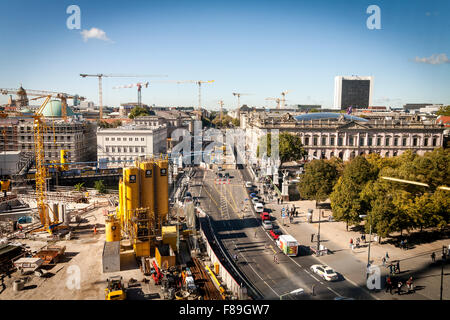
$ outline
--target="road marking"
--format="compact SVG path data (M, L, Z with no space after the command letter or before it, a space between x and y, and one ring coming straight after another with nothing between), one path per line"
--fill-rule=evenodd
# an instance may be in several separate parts
M326 288L328 289L337 295L337 296L342 297L342 295L341 295L329 287Z

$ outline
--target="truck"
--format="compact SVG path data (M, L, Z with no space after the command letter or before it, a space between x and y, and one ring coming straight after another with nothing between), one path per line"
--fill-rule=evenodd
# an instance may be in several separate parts
M297 256L298 252L298 247L299 245L297 241L293 236L289 235L280 235L277 241L277 244L284 254L288 256Z

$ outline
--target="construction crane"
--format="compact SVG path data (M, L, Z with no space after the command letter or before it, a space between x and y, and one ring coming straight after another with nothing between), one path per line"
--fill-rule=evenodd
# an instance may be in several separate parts
M137 82L139 83L128 84L130 85L117 86L113 87L113 89L126 88L128 88L137 87L138 97L138 106L141 107L142 107L142 103L141 90L142 87L148 88L149 82L141 83L143 82Z
M99 113L100 121L103 117L103 113L102 108L103 110L102 95L102 78L105 77L118 77L131 78L135 77L139 78L148 77L167 77L167 75L132 75L112 74L80 74L80 76L84 78L89 77L97 77L99 82Z
M10 94L14 94L18 95L19 93L27 99L27 96L34 96L36 97L28 100L34 100L44 98L50 95L52 97L57 98L61 100L61 110L62 116L66 121L67 113L67 99L74 99L74 105L77 100L83 101L86 98L76 95L71 95L63 93L49 91L28 89L26 90L21 87L19 89L5 88L0 88L0 93L4 95Z
M287 93L292 92L290 91L283 91L285 92L281 92L281 94L282 98L280 99L281 105L281 109L284 109L285 107L285 101L286 101L285 97Z
M250 95L252 94L244 93L237 93L233 92L232 94L237 97L237 109L241 108L240 107L240 96L243 95Z
M281 99L277 98L273 98L269 97L264 100L273 100L277 103L277 107L275 108L280 109L280 105Z

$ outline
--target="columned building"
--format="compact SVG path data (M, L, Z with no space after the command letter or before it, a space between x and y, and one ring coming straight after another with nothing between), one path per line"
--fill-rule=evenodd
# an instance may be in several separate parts
M309 160L325 158L338 157L345 161L360 155L372 153L377 153L384 157L390 157L399 155L409 149L420 155L439 147L443 147L443 138L444 126L435 122L424 122L415 118L408 121L404 120L377 120L371 121L361 118L342 114L326 113L312 113L293 117L289 114L279 117L273 117L269 114L260 114L250 118L246 130L246 143L250 154L256 155L256 150L261 137L273 130L279 130L279 133L288 132L299 136L305 149L308 153Z

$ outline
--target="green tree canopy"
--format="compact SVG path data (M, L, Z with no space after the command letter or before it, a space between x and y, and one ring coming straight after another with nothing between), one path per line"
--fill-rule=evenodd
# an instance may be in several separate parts
M299 136L291 134L286 132L281 132L278 137L279 147L279 154L281 162L295 161L302 160L306 157L307 153L304 149ZM271 156L272 144L272 138L271 133L269 133L261 138L257 148L257 156L261 157L259 150L262 150L263 144L267 142L267 156Z
M149 111L146 108L137 106L133 108L130 113L129 116L130 119L133 119L140 116L146 116L150 115Z
M334 160L326 160L323 159L319 160L313 160L305 165L305 172L301 176L298 186L299 191L302 198L311 200L322 201L327 199L333 190L333 187L336 183L339 176L338 162Z
M444 106L440 107L440 109L435 113L438 115L446 116L450 116L450 105L448 106Z

